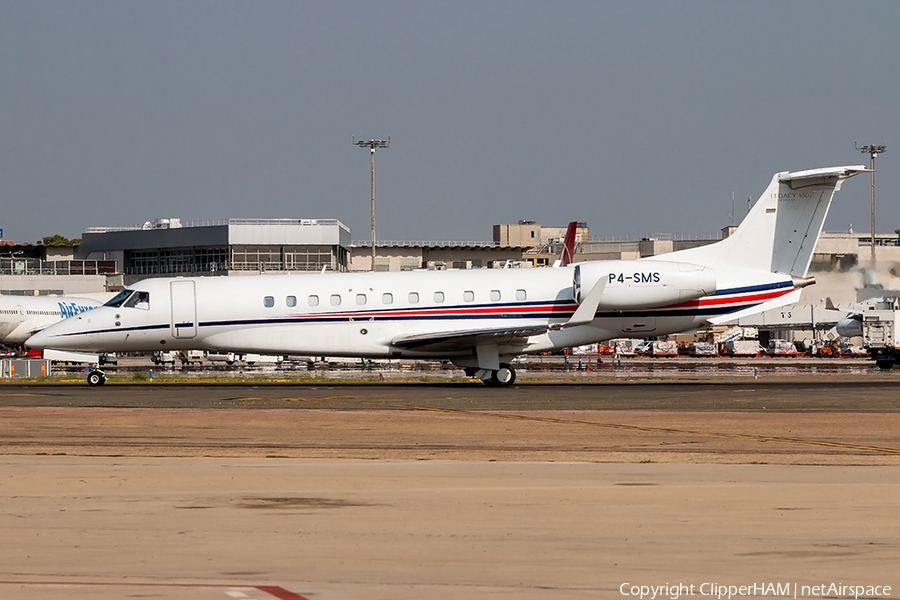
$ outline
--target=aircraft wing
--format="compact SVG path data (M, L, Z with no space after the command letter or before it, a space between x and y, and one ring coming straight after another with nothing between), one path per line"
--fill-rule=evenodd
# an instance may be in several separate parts
M550 330L548 326L527 328L499 328L438 332L433 332L396 337L392 342L394 346L404 349L413 349L430 352L466 350L483 345L518 345L525 346L530 336L543 334Z
M399 337L392 340L393 346L404 349L414 349L430 352L469 350L481 346L526 346L529 337L543 334L552 329L559 329L589 324L594 318L602 295L607 285L607 279L603 276L593 287L567 322L562 324L520 328L496 328L427 333Z

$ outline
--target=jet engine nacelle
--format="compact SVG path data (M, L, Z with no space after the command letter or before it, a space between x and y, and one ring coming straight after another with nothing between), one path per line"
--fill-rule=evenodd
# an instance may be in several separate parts
M863 319L862 314L856 314L845 318L837 322L835 328L838 335L844 337L859 337L863 335Z
M604 281L605 287L599 301L598 309L624 310L664 306L696 299L713 294L716 290L716 276L713 269L689 263L641 260L637 261L599 261L575 265L574 284L575 301L581 304L594 287Z

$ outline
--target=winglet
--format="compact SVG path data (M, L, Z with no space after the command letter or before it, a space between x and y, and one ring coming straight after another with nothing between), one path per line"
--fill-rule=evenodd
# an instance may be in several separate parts
M561 329L589 324L594 319L607 283L607 277L601 277L586 296L570 319L566 322L555 327L555 329Z

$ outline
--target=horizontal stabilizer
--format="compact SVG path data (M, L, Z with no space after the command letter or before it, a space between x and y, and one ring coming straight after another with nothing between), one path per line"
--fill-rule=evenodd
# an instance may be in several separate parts
M848 178L860 173L869 172L872 170L863 165L849 166L829 167L784 173L778 179L783 182L792 181L796 181L835 177L843 179Z

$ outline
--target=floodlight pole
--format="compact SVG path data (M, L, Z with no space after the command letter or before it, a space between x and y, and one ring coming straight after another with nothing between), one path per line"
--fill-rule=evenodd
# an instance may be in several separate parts
M872 145L856 146L859 151L870 156L871 180L871 218L870 259L873 266L874 266L876 254L875 251L875 199L876 195L875 178L875 160L877 155L886 151L886 145Z
M370 149L370 180L371 202L371 226L372 260L371 271L375 272L376 242L375 194L375 155L376 149L389 147L390 137L386 140L381 140L371 139L367 141L362 140L358 141L353 138L353 143L357 146Z

